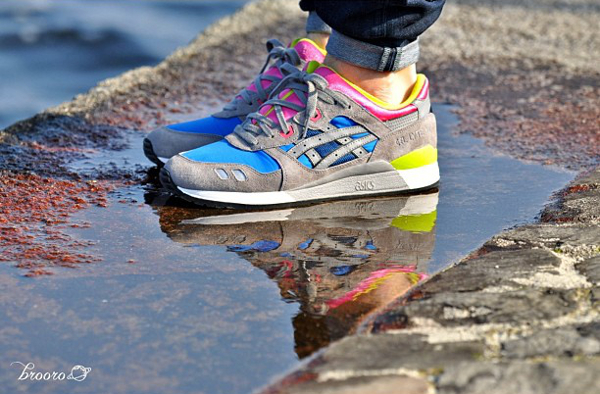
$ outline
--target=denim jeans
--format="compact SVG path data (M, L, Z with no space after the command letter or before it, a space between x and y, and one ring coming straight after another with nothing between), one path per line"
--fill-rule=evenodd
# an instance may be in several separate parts
M310 12L307 24L307 32L332 32L327 48L328 52L335 57L353 64L378 71L395 71L417 62L419 54L418 37L438 19L446 0L300 0L300 8Z

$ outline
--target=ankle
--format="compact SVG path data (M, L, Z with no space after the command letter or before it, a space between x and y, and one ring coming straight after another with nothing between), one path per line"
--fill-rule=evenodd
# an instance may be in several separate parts
M322 48L325 49L327 45L330 35L326 33L317 33L313 32L307 34L307 38L313 41Z
M417 79L416 66L414 64L401 70L390 72L380 72L364 68L345 62L330 55L327 55L323 64L331 68L348 80L379 99L393 106L400 106L410 95Z

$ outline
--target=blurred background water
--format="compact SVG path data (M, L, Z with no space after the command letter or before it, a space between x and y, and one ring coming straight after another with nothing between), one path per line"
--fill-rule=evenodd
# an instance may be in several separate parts
M234 12L246 2L241 0L230 1L116 0L1 0L0 5L0 130L17 121L29 117L46 108L71 99L75 95L86 91L100 81L136 67L156 64L178 47L186 45L201 31L211 23L226 15Z

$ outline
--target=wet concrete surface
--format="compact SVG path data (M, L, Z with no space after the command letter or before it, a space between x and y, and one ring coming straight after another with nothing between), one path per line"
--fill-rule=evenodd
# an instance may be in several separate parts
M93 367L95 375L71 392L105 392L152 393L174 388L179 392L243 393L262 386L272 378L298 365L298 361L354 332L374 314L422 280L449 266L503 228L532 220L549 194L573 177L571 172L521 162L495 153L473 138L455 133L457 119L449 106L437 105L442 174L441 190L422 195L333 202L310 207L258 212L244 212L197 208L165 194L157 185L155 170L149 166L140 148L143 135L134 133L121 142L127 149L89 151L86 158L66 163L67 171L85 179L111 173L143 173L143 184L131 179L111 182L102 204L86 205L50 228L60 236L58 246L71 242L82 260L58 261L38 257L37 265L14 269L14 261L24 259L16 253L2 268L2 297L5 331L0 351L16 360L33 360L41 370L77 363ZM59 393L69 385L24 384L14 380L15 369L3 369L2 382L12 388ZM52 274L32 281L21 276L41 273ZM51 242L38 240L42 248Z

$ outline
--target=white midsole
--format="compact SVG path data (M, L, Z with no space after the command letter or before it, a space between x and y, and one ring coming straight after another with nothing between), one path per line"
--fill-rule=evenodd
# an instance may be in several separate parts
M211 191L202 191L178 187L179 190L188 195L199 199L220 202L248 205L259 205L257 206L291 203L298 201L284 191L270 192L257 192L253 193L249 192L233 192Z
M438 182L440 178L438 163L436 162L431 164L412 169L404 170L398 170L398 172L402 177L408 186L409 190L412 189L418 189L430 186Z
M355 179L383 179L387 180L401 178L404 182L399 182L397 187L390 183L385 187L369 190L356 190L327 194L322 194L323 185L298 190L266 192L234 192L197 190L178 187L180 191L194 198L217 202L254 206L276 205L331 198L337 198L351 196L367 196L371 194L386 193L419 189L431 186L439 181L439 169L437 162L432 164L413 169L366 175L361 176Z
M249 212L201 217L193 219L182 220L181 224L188 225L230 225L265 222L278 222L287 221L296 210L305 208L288 208L290 209ZM411 216L431 213L437 209L438 199L438 193L415 195L407 197L400 197L406 201L402 209L398 212L397 216ZM337 217L335 211L331 211L331 217ZM376 215L380 212L372 212ZM322 214L321 210L318 214Z

